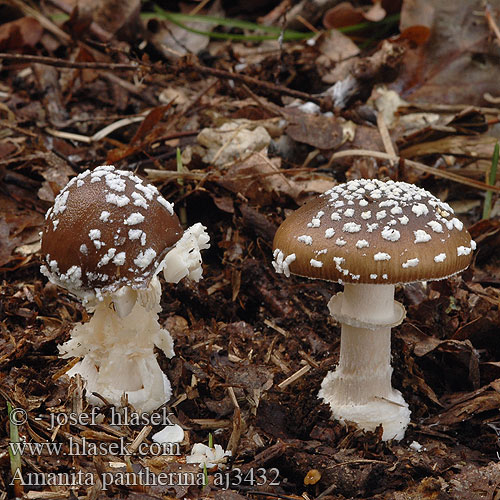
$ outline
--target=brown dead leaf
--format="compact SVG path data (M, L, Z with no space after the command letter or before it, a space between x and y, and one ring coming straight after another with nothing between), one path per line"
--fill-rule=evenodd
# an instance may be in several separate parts
M339 31L334 29L328 31L320 36L316 45L321 53L321 55L316 59L316 64L319 65L323 62L329 61L328 66L331 66L332 61L336 63L342 60L358 55L360 51L359 47L348 37Z
M259 153L255 153L242 162L232 166L227 172L218 182L223 187L235 193L240 193L249 200L260 205L267 205L271 203L275 196L288 196L295 200L303 190L292 180L288 179L280 170L280 166L281 162L280 158L269 159L264 155ZM230 210L230 205L225 211Z
M40 41L43 33L43 28L37 20L31 17L23 17L23 18L0 25L0 50L5 52L9 51L20 50L33 47Z
M306 113L296 108L290 108L285 110L286 115L290 122L286 129L287 134L295 141L308 144L319 149L329 150L338 148L344 141L344 130L342 124L334 117L329 117L319 114L312 114Z
M70 174L71 175L75 173L62 161L61 164L56 167L49 167L41 171L41 174L45 180L42 184L42 186L38 191L38 196L42 201L54 202L55 197L68 182Z
M323 19L323 24L327 29L344 27L359 24L365 21L370 21L375 22L380 21L385 18L386 12L382 6L380 0L374 0L372 6L368 8L356 8L349 2L342 2L325 12Z
M14 260L24 259L22 256L14 256L13 252L15 248L25 243L33 243L33 233L36 235L44 220L44 216L34 211L26 210L18 210L15 203L10 199L2 196L0 199L0 269Z
M400 40L408 40L418 45L424 45L429 40L431 33L429 27L425 26L418 25L416 26L412 26L407 28L402 31L398 38Z
M496 391L487 391L487 392L479 394L469 400L457 404L429 420L429 423L438 423L444 425L455 425L464 422L473 418L477 415L489 411L500 410L500 393Z
M72 34L73 39L77 40L88 35L88 31L92 23L92 9L85 6L85 2L80 2L82 5L77 4L73 9L68 20L64 24L65 31Z
M2 215L0 218L0 266L6 265L11 260L11 256L14 249L18 246L20 242L20 238L11 235L15 228L15 221L10 218L6 221L6 217Z
M418 329L409 324L402 328L401 327L400 335L409 345L413 346L413 351L417 357L422 357L437 348L442 342L442 341L434 337L426 335Z
M140 26L139 15L141 4L141 0L91 0L87 2L88 7L92 10L94 22L110 33L115 33L120 32L123 38L135 38L140 32Z
M204 35L193 32L164 19L151 19L147 24L149 38L152 44L168 59L175 60L188 54L196 54L206 48L210 41L209 37ZM206 32L210 31L214 24L191 21L183 23L190 29Z
M1 142L0 145L0 159L1 159L11 154L17 150L17 148L13 143L9 142Z
M469 156L476 158L482 158L487 159L491 158L497 139L488 135L478 136L462 136L455 135L434 141L420 143L402 150L400 150L400 155L405 158L412 158L420 156L439 153L440 154L447 154Z
M115 163L139 151L148 144L156 139L161 132L161 131L157 126L160 122L167 111L169 110L173 103L171 101L169 104L153 108L142 122L139 128L127 147L114 149L109 151L107 157L107 162L111 164Z
M455 103L476 105L487 104L483 96L487 93L498 96L498 82L500 78L500 69L496 61L498 57L498 46L494 42L484 15L484 4L479 0L462 0L458 9L455 4L438 0L427 0L423 2L404 2L401 14L401 30L415 26L427 26L431 31L428 43L408 52L404 66L394 88L401 90L402 97L413 102L444 103ZM498 18L498 12L494 15Z

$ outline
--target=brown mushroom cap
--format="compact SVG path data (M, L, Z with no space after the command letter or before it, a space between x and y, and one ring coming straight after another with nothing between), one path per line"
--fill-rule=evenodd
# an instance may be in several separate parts
M40 270L52 281L66 288L77 296L86 297L107 292L112 292L125 285L135 288L146 288L166 253L181 237L183 231L172 205L163 198L155 187L129 172L117 170L112 166L100 166L92 171L87 170L71 180L56 197L54 205L46 214L46 221L42 235L42 251L45 263Z
M350 283L390 284L423 280L441 279L464 270L470 263L475 244L461 222L453 216L451 207L423 189L404 182L370 180L360 179L338 185L298 209L282 223L275 236L273 244L276 270L308 277Z

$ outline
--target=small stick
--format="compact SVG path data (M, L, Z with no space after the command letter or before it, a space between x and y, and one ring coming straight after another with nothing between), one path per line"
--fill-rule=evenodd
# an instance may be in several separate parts
M55 500L69 498L70 492L69 490L67 491L61 491L57 492L53 491L28 491L23 497L29 500ZM6 497L0 497L1 499Z
M0 59L6 61L11 61L21 63L35 63L64 68L87 69L119 70L138 71L142 65L136 64L113 63L101 62L84 62L70 61L51 57L32 55L4 53L0 53Z
M237 81L245 83L251 88L260 87L261 89L265 89L271 92L286 95L307 101L313 102L321 106L325 99L310 94L285 87L242 74L227 71L196 64L186 64L186 70L192 70L197 71L203 74L208 74L217 78Z
M488 25L495 35L497 39L497 42L500 41L500 31L497 24L493 18L491 8L489 4L487 2L485 9L485 15Z
M152 426L148 425L145 425L134 440L127 448L130 454L134 454L137 450L138 448L146 438L152 430Z
M70 35L69 35L55 24L35 9L31 7L24 2L20 0L10 0L10 3L14 4L18 8L26 15L35 18L46 30L50 32L57 37L66 44L70 45L72 41Z
M264 319L264 324L270 328L271 328L282 335L286 338L289 336L288 332L273 322L267 319Z
M228 428L232 426L232 421L225 419L226 420L208 419L191 419L190 422L198 426L202 429L209 429Z
M260 108L267 111L271 114L276 115L278 114L284 117L284 114L279 110L281 109L277 106L273 105L274 110L268 106L266 106L256 94L244 83L241 83L242 87L248 94L257 104Z
M273 353L272 353L270 357L270 359L275 365L279 367L284 374L288 374L291 370L286 364L277 354Z
M229 386L231 387L228 387L228 392L234 407L239 409L240 407L236 397L235 394L233 387Z
M283 381L277 386L281 389L287 388L286 387L296 381L304 375L311 369L311 365L306 365L300 369L289 377Z
M319 368L320 366L320 364L315 361L311 356L304 351L303 350L299 350L298 353L311 365L315 368Z
M356 156L370 156L376 158L387 160L403 161L405 165L409 166L423 172L439 177L476 188L482 190L491 190L496 192L500 192L500 186L491 186L483 182L467 178L447 171L443 171L428 166L418 162L402 158L396 155L392 155L378 151L362 150L344 150L332 154L328 163L327 167L331 166L334 160L347 157Z
M189 12L189 15L195 15L199 13L206 5L210 0L203 0Z
M0 59L7 61L11 61L21 63L36 63L65 68L86 69L120 70L129 71L138 71L142 69L157 74L165 74L165 68L158 69L148 66L142 63L129 64L121 63L91 62L79 62L49 57L41 56L18 54L0 53ZM197 64L186 64L185 70L194 71L204 74L210 75L220 79L232 80L245 83L250 87L255 87L263 89L276 94L276 93L293 97L306 101L313 102L321 106L326 102L324 98L316 96L303 92L245 75L214 68L212 68ZM183 67L180 71L184 71Z
M380 135L384 145L384 147L387 153L392 156L396 156L396 152L392 143L388 129L382 113L379 112L377 115L377 124ZM390 160L391 165L394 165L394 160Z

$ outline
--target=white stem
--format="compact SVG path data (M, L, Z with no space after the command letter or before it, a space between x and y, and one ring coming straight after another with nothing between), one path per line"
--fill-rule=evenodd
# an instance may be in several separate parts
M354 318L371 323L378 324L382 323L391 324L393 315L395 286L391 284L387 285L359 284L345 284L344 289L341 313Z
M341 335L341 347L339 363L335 371L329 372L323 383L319 396L330 404L335 419L352 421L365 430L373 430L382 423L384 430L383 439L401 439L408 424L410 412L407 405L399 392L391 387L391 326L400 323L404 316L404 310L400 304L394 302L394 285L349 284L345 286L344 293L333 297L329 304L330 311L335 318L342 322Z
M390 357L391 329L386 327L373 330L358 328L343 324L341 328L341 347L339 364L336 370L338 377L342 379L342 391L339 391L337 398L338 402L364 404L374 397L390 398L392 392L391 379L392 369L390 363Z
M166 356L170 358L174 355L172 339L168 331L161 328L158 322L158 313L160 309L160 284L155 276L148 289L139 291L123 291L116 296L108 295L101 301L96 304L94 314L88 323L76 325L71 334L71 339L59 348L65 357L79 356L83 358L67 373L70 377L78 373L85 379L88 400L93 404L102 405L102 401L91 393L98 393L111 403L120 408L123 394L127 395L129 403L139 412L150 412L169 400L171 395L170 383L159 367L154 350L155 345L163 350ZM120 304L116 311L114 301ZM135 296L137 300L127 300Z

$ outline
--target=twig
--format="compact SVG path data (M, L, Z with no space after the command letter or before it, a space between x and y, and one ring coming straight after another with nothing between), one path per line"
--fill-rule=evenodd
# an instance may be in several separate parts
M496 37L498 43L500 40L500 31L497 24L493 18L491 8L489 4L487 2L485 9L485 15L489 28L492 30Z
M378 151L364 150L346 150L338 152L332 154L328 163L328 167L337 159L355 156L370 157L387 160L403 161L405 165L426 173L472 187L477 189L486 190L492 190L496 192L500 192L500 186L491 186L483 182L466 178L457 174L446 171L442 171L428 166L418 162L402 158L396 155L392 155Z
M302 350L299 350L298 353L311 365L315 368L319 368L320 366L320 364L315 361L309 354Z
M239 404L236 397L233 387L229 386L231 387L228 387L228 392L234 407L236 408L240 408Z
M274 105L272 105L274 109L271 108L262 102L261 100L246 84L242 83L242 87L248 94L257 104L260 108L269 112L270 114L275 115L279 115L283 117L285 117L285 115L281 112L279 107Z
M497 170L499 159L499 145L498 141L495 145L491 166L488 178L488 184L491 186L495 185L496 181L497 174ZM488 219L491 213L492 203L493 194L491 190L488 190L485 195L484 203L483 208L483 219Z
M289 445L279 439L276 443L265 449L261 452L257 454L251 462L242 465L241 467L243 471L247 471L252 468L261 467L265 465L269 462L277 457L281 457L289 446Z
M30 16L34 18L41 24L43 28L50 32L57 37L67 45L71 44L72 41L71 36L61 29L55 24L43 15L38 11L20 0L10 0L10 2L21 10L25 15Z
M334 483L331 485L319 495L315 498L315 500L319 500L324 497L328 495L332 492L337 488L337 485L338 484Z
M155 68L138 62L130 64L120 63L92 62L79 62L49 57L41 56L18 54L0 53L0 59L7 61L11 61L21 63L38 63L56 67L80 69L94 69L113 70L136 71L142 69L157 74L164 74L165 68ZM251 87L257 87L268 91L275 94L286 95L306 101L313 102L321 106L327 102L327 98L316 96L303 92L245 75L214 68L212 68L197 64L187 64L178 71L196 71L201 74L210 75L220 79L232 80L244 83Z
M53 491L28 491L24 497L28 500L54 500L65 499L70 497L70 490L66 491L61 491L57 492Z
M92 33L98 37L101 41L106 42L110 41L114 35L105 30L95 22L92 22L89 28ZM73 7L67 4L60 0L49 0L50 3L65 13L69 15L72 13Z
M277 385L281 389L283 389L297 380L307 373L311 368L311 366L307 364L300 369L289 377Z
M0 53L0 59L6 61L11 61L21 63L34 63L43 64L56 67L80 69L92 69L137 71L145 65L133 64L98 62L83 62L71 61L50 57L22 54Z
M97 142L103 139L116 130L129 125L133 123L142 121L146 118L144 114L141 116L136 116L122 119L108 125L91 136L87 136L73 133L55 130L47 127L45 130L50 134L56 137L87 143Z
M313 102L321 106L326 102L325 98L316 96L265 81L246 75L208 67L192 63L194 64L186 64L185 69L187 71L196 71L202 74L207 74L222 79L238 81L246 84L251 88L259 87L273 93L285 95L307 101ZM181 67L181 71L185 70Z
M392 143L388 129L383 114L379 112L377 115L377 124L380 135L384 145L384 147L387 153L392 156L396 156L396 152ZM392 160L391 162L393 165L394 163Z
M199 13L206 5L210 0L203 0L189 12L189 15L195 15Z
M130 454L134 454L142 443L150 433L153 427L149 425L145 425L141 430L134 440L127 448Z
M0 127L5 127L14 130L15 132L35 138L39 137L38 136L37 134L17 126L7 120L0 120Z
M264 319L264 324L270 328L274 330L282 335L286 338L289 336L289 333L281 327L277 325L273 322L270 320L266 319Z
M115 74L110 72L105 72L103 75L108 81L121 87L130 93L141 99L150 105L150 106L155 107L158 105L158 101L150 96L148 92L144 92L144 88L139 88L135 85L119 77ZM141 87L145 87L142 84Z
M198 426L202 429L211 429L228 428L232 426L232 421L225 419L226 420L210 419L191 419L190 422Z
M306 27L306 28L314 33L318 34L319 32L319 30L306 19L301 15L299 13L296 17L297 22L298 21Z

